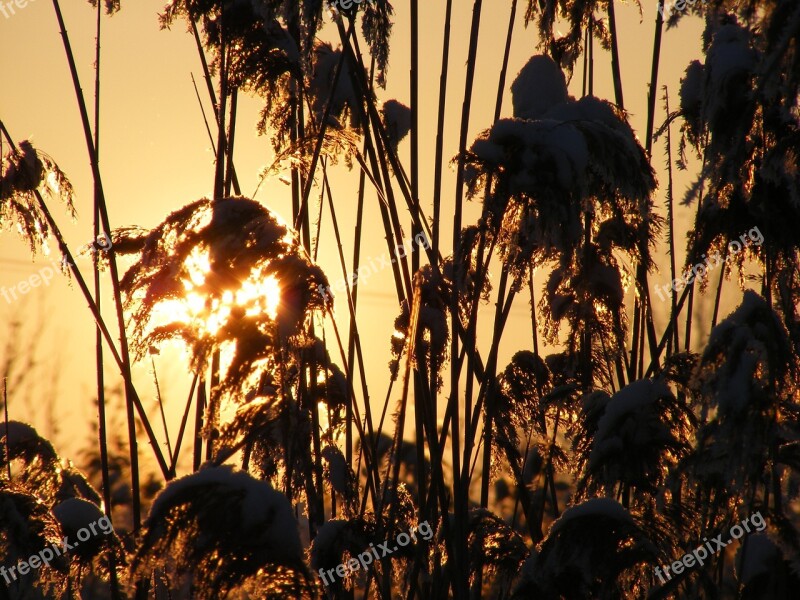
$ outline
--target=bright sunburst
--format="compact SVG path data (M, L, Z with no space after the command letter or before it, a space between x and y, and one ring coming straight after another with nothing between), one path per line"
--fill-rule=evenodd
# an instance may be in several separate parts
M156 327L170 323L181 323L190 324L202 334L214 337L222 326L228 321L234 308L238 307L244 310L244 316L256 316L263 313L274 320L277 316L281 296L279 283L273 275L265 275L262 267L254 268L247 279L236 288L224 290L219 297L212 297L206 290L207 277L211 270L208 251L195 250L187 259L184 264L188 276L181 279L185 292L183 297L162 300L153 308L153 323Z

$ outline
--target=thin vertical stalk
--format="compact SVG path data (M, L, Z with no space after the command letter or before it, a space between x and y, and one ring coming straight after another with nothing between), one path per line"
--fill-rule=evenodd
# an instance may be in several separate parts
M404 438L403 434L408 401L409 383L411 372L411 366L416 351L415 346L420 307L420 295L416 290L412 292L412 304L410 308L408 335L407 341L408 349L406 360L406 366L404 371L402 391L400 400L395 432L387 474L381 494L381 504L375 512L382 515L383 508L387 500L389 490L396 490L399 482L399 475L401 462L400 453ZM398 501L393 501L390 506L388 525L390 531L393 527L398 506ZM389 580L390 569L386 569L384 580L384 597L390 598Z
M202 440L203 418L206 402L206 381L204 377L200 379L196 395L195 419L194 434L193 467L193 472L197 472L200 467L202 459Z
M9 421L8 398L7 390L8 384L7 376L3 378L3 405L4 411L5 431L6 435L4 436L5 444L5 458L7 465L7 471L9 482L12 480L12 472L9 447L9 440L10 436L8 430Z
M584 39L585 49L583 56L582 90L582 97L587 96L588 88L588 60L589 52L590 34L590 30L591 29L587 28Z
M468 134L482 9L482 0L474 0L463 102L461 116L453 225L453 257L460 257L460 240L462 224L462 208L464 185L465 154ZM455 502L456 540L454 544L455 558L454 570L461 577L454 577L454 585L453 594L459 598L466 598L468 594L469 565L466 533L467 529L467 513L469 489L469 476L462 476L460 489L456 493ZM451 328L453 332L459 331L460 324L458 294L455 290L451 299ZM454 398L458 398L460 371L454 364L451 368L451 393ZM451 358L459 355L459 336L454 333L451 337ZM461 280L461 265L459 260L454 260L453 279L456 283ZM469 439L465 439L465 445L469 444ZM468 424L469 415L465 414ZM467 461L462 468L468 465Z
M216 202L222 199L225 194L226 170L226 158L230 159L227 154L228 142L226 127L229 94L228 77L228 48L224 34L225 28L225 12L223 3L220 13L219 82L218 135L213 192L213 200ZM196 451L200 449L200 454L195 455L195 470L199 467L198 461L202 453L202 431L204 427L208 430L209 436L206 445L206 460L212 460L214 455L214 438L211 434L214 428L218 426L221 400L218 386L219 380L220 354L216 348L212 353L210 368L210 383L208 391L207 414L203 424L203 416L198 410L195 426ZM212 271L217 268L217 262L212 248L210 259ZM200 388L205 394L205 385ZM202 405L198 401L198 408Z
M647 155L651 156L653 137L653 131L655 118L656 98L656 93L659 69L663 23L663 18L662 13L664 5L664 0L658 0L658 7L655 25L653 47L653 52L650 81L648 91L648 97L647 120L645 142ZM669 116L669 111L667 108L667 113Z
M354 348L360 367L360 379L367 413L371 415L370 399L364 366L363 354L356 320L355 305L352 294L357 289L357 285L352 288L346 286L346 296L350 313L352 339L354 340ZM338 250L342 274L346 282L351 280L347 274L347 270L342 246L340 230L327 174L325 167L323 165L323 191L327 193L333 228ZM348 378L349 384L348 391L352 397L354 372L352 368L352 362L348 358L348 363L351 367L348 371ZM348 402L349 412L353 413L353 404ZM372 420L370 415L370 435L374 437L371 424ZM376 444L377 439L371 439L369 443ZM378 484L377 478L374 483Z
M355 36L349 36L339 18L337 25L343 48L343 56L351 62L350 76L353 87L364 101L358 103L357 109L362 122L370 125L364 127L364 134L370 166L376 182L383 182L377 189L386 202L379 202L389 253L395 256L396 246L393 241L403 242L403 237L387 157L401 185L401 190L413 215L419 217L410 198L410 191L403 185L405 181L399 176L400 167L391 145L386 143L387 134L370 95L368 85L365 80L366 71L357 49ZM411 278L406 254L391 262L399 303L402 304L411 295ZM373 130L376 135L372 136Z
M433 200L432 247L432 263L436 268L440 249L440 237L441 195L443 162L444 158L443 153L446 103L449 63L452 9L452 0L446 0L440 79L437 122L437 130L435 146ZM458 444L458 434L456 433L453 443Z
M675 281L677 274L675 249L674 236L675 238L674 219L674 188L672 164L671 124L668 124L666 131L666 145L668 182L667 189L667 219L670 266L671 281ZM675 314L677 298L674 289L670 296L671 306L671 314ZM674 329L674 347L676 352L680 351L679 340L679 334L677 326ZM668 90L665 86L664 93L665 108L667 115L670 115ZM669 347L672 342L668 342L667 356L670 354ZM657 28L657 34L660 38L660 28ZM648 137L649 140L652 133Z
M411 199L415 212L419 213L419 71L419 0L410 0L410 71L409 75L411 128L410 129L410 183ZM424 468L425 462L425 426L421 410L424 381L420 381L421 373L415 368L414 373L414 400L415 436L418 471L417 484L419 515L420 520L428 520L426 496L427 496L427 480L428 474ZM419 269L420 259L419 252L413 250L411 260L411 268L412 276ZM412 239L416 239L421 230L416 219L412 219Z
M234 88L231 93L231 101L230 116L228 128L228 150L226 159L224 194L226 197L230 197L233 180L235 173L233 165L233 158L235 141L236 127L236 121L238 105L238 88Z
M176 467L180 453L192 402L199 377L195 372L191 385L181 422L173 453L170 458L170 472L173 476L175 473Z
M488 506L488 487L491 458L493 413L494 409L495 382L491 381L486 386L485 396L486 400L486 421L484 427L484 458L481 491L481 507ZM505 82L513 35L517 2L514 0L511 7L504 50L504 56L499 78L494 116L495 123L500 117L505 87ZM508 269L503 269L501 274L495 318L495 336L500 337L505 322L502 321L506 288L508 280ZM470 353L467 372L468 382L472 381L474 362ZM487 258L486 268L481 275L481 280L488 275L493 245ZM487 371L491 376L496 370L496 363L487 364ZM477 308L480 285L476 289L476 294L474 308ZM468 342L474 345L476 341L475 337L471 337ZM472 317L477 321L477 309Z
M363 226L364 204L366 185L366 171L362 168L359 172L359 183L353 246L353 264L352 273L357 273L360 267L361 245ZM351 294L352 311L350 319L348 346L348 364L354 365L356 347L359 347L359 366L362 372L366 369L360 359L361 353L361 345L356 322L358 291L358 285L352 287ZM348 402L346 408L345 455L348 466L352 466L353 438L352 420L353 416L352 405ZM347 382L348 390L353 391L352 369L348 374ZM370 67L370 83L373 83L375 60L373 56ZM366 153L366 141L362 153ZM369 402L368 396L364 401ZM377 444L377 439L372 441Z
M104 511L105 515L113 522L108 446L104 368L103 338L100 328L95 326L95 343L96 377L98 404L98 430ZM94 142L98 163L100 159L100 137L101 59L102 3L98 0L96 10L95 80L94 127ZM116 557L113 551L109 549L108 556L112 598L117 600L121 597L116 566ZM93 261L94 297L97 308L101 311L101 285L99 263L99 254L96 250L92 253ZM98 239L101 227L100 198L99 190L95 182L94 188L93 227L94 241Z
M532 337L534 354L539 355L538 338L538 328L536 312L535 297L534 272L533 266L529 266L529 288L531 312Z
M215 121L218 127L221 127L220 112L217 102L216 92L214 90L211 74L205 54L199 32L191 14L188 18L195 42L203 71L209 97L214 111ZM234 192L238 195L241 195L241 191L234 165L231 158L230 168L231 172L231 181ZM216 147L212 139L212 148L216 156ZM210 130L208 135L211 137Z
M366 173L362 168L359 173L359 184L354 235L353 264L352 273L357 273L360 266L361 244L363 225L364 201L366 181ZM358 292L358 285L352 287L351 297L352 311L350 318L350 322L348 346L348 364L353 365L356 348L361 346L356 323ZM353 438L352 423L353 413L351 404L348 402L346 409L346 448L345 455L348 466L352 466ZM348 375L348 388L353 390L352 369ZM364 366L361 362L360 367L363 373Z
M487 374L485 388L485 412L483 454L483 466L481 483L480 506L485 509L488 505L488 496L491 467L491 453L493 441L493 426L496 384L493 380L496 369L496 352L491 354L487 363ZM504 305L504 301L508 280L508 270L503 268L500 278L496 308L494 337L497 343L492 346L498 345L502 332L502 316Z
M134 530L138 532L141 527L141 505L138 458L138 445L136 434L131 365L122 304L116 255L112 244L108 249L110 270L115 300L120 339L120 348L125 386L126 407L130 453L131 482L132 490L132 513ZM81 88L73 53L60 7L59 0L52 0L59 25L79 107L96 189L97 198L105 235L110 239L111 231L99 167L86 104Z
M416 213L419 211L419 73L419 11L418 0L410 0L411 10L411 53L410 86L411 121L410 140L411 147L410 156L410 182L412 201ZM412 255L412 274L418 270L420 261L419 253L415 251ZM412 239L422 232L415 218L412 222Z
M618 35L615 16L615 5L614 0L608 0L608 9L609 27L611 42L611 59L612 73L615 95L615 101L618 107L624 110L621 70L619 58Z
M210 461L214 459L215 439L215 433L218 430L220 422L220 404L221 400L219 391L220 375L220 353L219 349L215 349L212 353L210 371L210 378L208 390L209 399L205 425L204 426L207 433L206 450L205 452L206 460Z
M694 293L695 289L694 282L692 282L689 287L688 304L686 322L685 341L684 346L686 351L690 351L693 308Z
M498 88L494 118L494 122L499 120L501 111L509 60L517 9L517 0L512 0L511 6L503 59L499 79Z
M718 283L716 291L714 307L711 325L711 329L716 327L718 318L721 299L721 295L723 287L725 276L725 272L724 268L720 270Z
M151 364L153 371L154 383L156 391L156 397L159 405L159 409L167 447L169 456L173 456L173 450L171 444L164 408L163 399L160 388L159 380L158 380L156 367L154 359L151 356Z
M314 176L320 158L326 130L333 104L333 95L325 102L325 109L319 124L319 128L309 171L309 177L306 181L302 192L301 203L297 209L293 206L293 213L297 211L297 214L293 214L294 228L299 229L310 198L311 187L313 186ZM343 48L333 74L331 85L331 90L336 90L343 70L346 53L344 45L349 34L353 27L352 22L347 33L344 32L343 27L339 20L340 31L340 35L342 39Z
M594 45L593 32L593 22L590 19L588 31L588 67L589 71L588 80L588 95L592 97L594 88L594 64L593 49Z

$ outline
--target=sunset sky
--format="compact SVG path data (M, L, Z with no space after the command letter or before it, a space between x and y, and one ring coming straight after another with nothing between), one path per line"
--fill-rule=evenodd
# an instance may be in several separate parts
M149 0L123 1L120 14L103 18L102 47L101 169L113 227L133 225L152 227L178 207L212 193L213 155L190 77L195 75L207 115L210 111L194 41L179 21L172 31L160 31L157 15L164 2ZM47 0L35 0L6 19L0 13L0 118L17 141L27 138L55 160L75 184L78 221L72 224L59 206L51 205L72 249L92 239L92 180L78 111L52 3ZM69 458L88 443L94 384L94 332L90 314L78 290L59 275L49 287L36 288L12 304L0 297L0 360L5 346L8 323L16 316L25 323L16 345L23 348L34 338L38 341L35 371L23 390L10 389L10 418L30 421ZM626 104L634 130L643 138L656 0L646 0L641 10L632 2L617 4L621 64ZM421 191L421 200L430 216L444 1L421 3ZM360 287L359 304L367 364L371 396L381 402L386 392L388 380L387 356L393 321L398 312L389 268ZM469 140L491 125L508 18L507 3L484 2L475 90ZM448 161L456 154L472 3L457 0L454 5L448 110L445 144L446 169L442 203L442 235L450 239L455 177ZM257 187L259 170L274 159L270 141L255 131L261 100L241 97L234 159L244 195L250 196ZM677 106L679 79L690 60L700 57L700 20L690 17L664 35L659 86L668 85L673 106ZM87 100L93 103L95 14L88 2L63 1L64 14ZM387 88L379 97L409 103L408 5L397 1ZM46 266L54 256L31 258L27 247L12 230L0 232L0 286L14 286ZM171 428L175 428L187 392L186 363L166 353L157 360L158 375L168 405ZM536 27L523 28L524 5L519 5L502 116L511 116L510 83L537 48ZM332 181L341 229L351 231L357 190L358 172L336 167ZM499 363L503 364L514 351L531 347L530 316L524 295L515 303ZM374 194L368 194L363 260L386 252ZM291 213L290 188L276 179L266 180L255 198L287 219ZM339 260L325 219L319 261L331 281L340 280ZM598 50L595 59L595 95L613 101L609 55ZM154 410L154 393L149 364L138 365L134 379L147 408ZM665 188L663 144L657 141L653 157L660 184L654 202L663 209ZM653 273L650 281L665 284L669 279L663 246L659 248L660 273ZM580 96L582 73L579 62L569 87L572 95ZM463 224L472 224L479 212L477 204L468 204ZM680 230L685 231L693 206L679 209ZM58 433L49 430L46 405L52 403ZM690 175L676 177L676 196L680 198ZM346 307L341 301L336 312L346 331ZM320 37L335 41L335 31L328 25ZM408 140L400 145L401 160L408 161ZM312 192L312 215L317 216L316 192ZM660 100L656 124L664 119ZM350 262L353 248L344 247L346 258ZM109 384L119 381L108 368ZM50 381L58 373L56 393ZM662 318L666 305L655 310ZM679 246L679 264L685 249Z

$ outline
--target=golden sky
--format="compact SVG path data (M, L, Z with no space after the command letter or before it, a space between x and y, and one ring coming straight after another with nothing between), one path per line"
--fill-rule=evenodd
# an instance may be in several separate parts
M180 206L212 193L213 156L190 76L194 73L209 115L195 43L180 22L170 31L160 31L157 16L163 0L123 0L120 14L103 18L102 49L101 169L113 227L135 225L151 227ZM91 240L91 175L77 107L52 3L48 0L33 0L7 18L0 14L0 117L17 141L31 137L36 147L52 156L74 183L79 219L73 224L57 206L52 207L73 249ZM7 322L16 315L25 323L18 343L35 338L39 346L30 389L10 390L11 418L29 421L55 439L56 447L68 457L88 442L94 384L94 331L89 311L76 287L59 274L51 285L34 289L13 304L0 299L0 360L5 344ZM623 86L633 128L643 138L657 0L645 0L641 17L636 3L618 3L617 12ZM420 3L421 39L421 202L430 210L444 11L444 0ZM397 308L389 268L359 287L359 312L371 395L377 404L383 401L388 383L389 341ZM469 140L491 124L511 2L484 2ZM442 204L442 236L450 238L455 176L448 163L457 150L472 2L455 0L445 144L446 165ZM260 169L274 157L268 139L257 135L255 128L261 100L241 97L235 153L236 168L245 196L255 191ZM664 33L659 86L668 85L673 105L677 107L679 78L690 60L700 57L701 20L687 17L678 29ZM69 0L62 7L88 102L93 104L95 15L88 2ZM379 97L409 103L408 2L397 1L387 88ZM0 286L14 286L46 266L51 258L37 257L35 261L13 231L0 231ZM180 408L187 394L186 364L165 353L156 364L169 410L170 427L176 432ZM536 27L523 28L524 3L519 5L502 116L511 116L510 83L537 47ZM342 232L352 231L358 177L339 165L331 181ZM525 297L519 296L512 311L500 358L501 365L517 350L531 347L530 318ZM386 252L381 226L375 196L368 196L362 261ZM288 219L291 213L289 188L275 179L263 183L255 198ZM341 277L338 258L325 214L319 261L333 282ZM595 61L595 95L613 101L609 56L597 49ZM154 392L149 365L140 365L135 371L136 386L147 407L154 409ZM661 185L654 201L664 207L663 144L655 145L654 162ZM569 92L580 97L582 73L578 63ZM480 207L470 203L465 209L464 225L474 222ZM662 255L661 269L650 281L664 284L670 277ZM685 174L675 181L678 199L689 180ZM347 313L342 302L336 311L346 331ZM678 211L684 227L694 206ZM407 140L400 145L401 160L408 162ZM325 40L335 39L329 26L320 35ZM353 250L345 240L345 254L350 264ZM664 115L659 101L658 125Z

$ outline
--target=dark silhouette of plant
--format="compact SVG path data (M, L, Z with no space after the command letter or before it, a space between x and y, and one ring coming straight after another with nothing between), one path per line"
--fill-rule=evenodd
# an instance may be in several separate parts
M133 347L140 356L164 341L176 339L184 341L192 351L192 367L199 372L207 362L212 351L228 343L232 345L233 354L219 384L224 393L233 393L258 383L259 364L275 370L281 359L280 351L290 339L303 333L313 310L323 310L325 301L317 289L328 284L323 272L311 262L286 229L270 212L254 201L242 198L229 198L218 201L201 200L188 205L172 214L151 232L121 230L114 235L114 243L120 254L135 253L139 257L121 281L133 328ZM166 323L156 323L161 309L166 310ZM185 306L160 306L163 302L179 303L188 302Z
M0 551L3 557L3 567L16 565L19 560L26 560L44 548L53 545L60 546L62 538L58 522L48 509L35 495L31 494L23 487L9 485L7 481L0 479ZM42 598L51 593L62 593L66 588L67 583L68 563L64 557L54 557L53 561L36 570L32 570L25 574L17 574L17 580L7 584L5 577L0 578L0 597L11 599L26 599Z
M749 499L748 504L752 510L754 496L761 487L764 503L772 495L775 511L781 513L783 504L781 455L794 443L799 433L800 416L796 381L798 365L786 332L779 318L764 300L752 291L747 291L738 309L720 323L712 332L707 346L701 357L692 383L697 399L708 419L698 433L698 449L688 460L696 478L705 488L705 493L714 497L717 511L733 499L729 492L735 489L735 496ZM792 469L800 466L789 460Z
M51 198L58 198L63 201L70 217L75 218L76 214L73 204L74 191L69 180L50 157L35 149L28 140L20 142L18 151L11 150L0 162L0 227L9 228L13 225L26 240L33 254L46 247L52 230L43 207L33 192L40 190Z
M529 553L529 551L520 535L514 531L499 517L484 509L476 509L469 514L468 544L470 560L470 582L483 581L483 592L489 592L492 597L504 597L509 593L512 582Z
M541 306L547 341L556 342L562 320L566 320L570 330L568 346L571 352L580 352L585 376L582 385L589 386L592 374L609 383L614 367L620 372L619 362L624 346L623 280L633 275L618 262L614 250L648 269L652 267L650 251L661 220L652 211L650 195L655 187L653 172L623 113L608 103L589 96L576 101L567 97L564 76L547 57L532 57L513 85L515 119L501 119L475 141L467 157L469 192L473 196L482 191L485 195L482 224L487 240L496 241L503 262L517 282L525 279L531 265L554 265ZM548 91L536 96L529 90L539 84Z
M212 467L171 482L157 498L146 521L146 529L132 567L136 571L147 573L158 567L181 578L190 577L195 597L205 599L221 598L235 592L258 592L262 598L317 598L316 588L302 560L302 549L296 523L288 500L267 483L256 480L243 472L237 472L228 467Z
M551 527L547 537L523 568L522 578L513 598L521 600L543 597L575 600L588 598L605 599L642 597L649 575L644 569L659 559L657 540L649 540L633 517L621 505L610 499L592 499L567 510Z
M584 497L599 493L621 499L623 506L629 507L633 498L635 504L646 503L665 485L667 474L691 451L691 436L695 429L695 419L687 404L678 400L663 380L638 380L610 396L600 391L585 398L584 409L578 421L575 437L577 470L583 474L578 484L578 492Z

